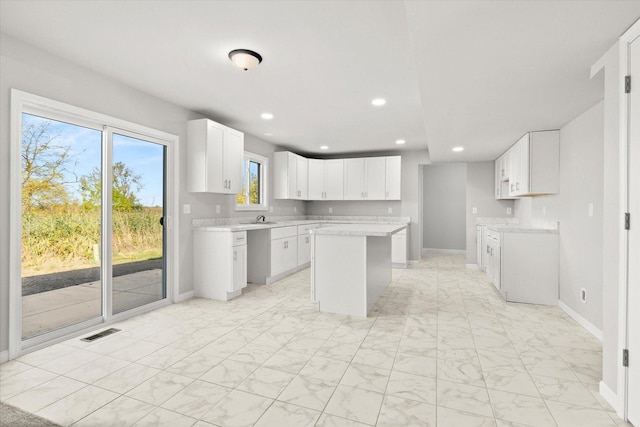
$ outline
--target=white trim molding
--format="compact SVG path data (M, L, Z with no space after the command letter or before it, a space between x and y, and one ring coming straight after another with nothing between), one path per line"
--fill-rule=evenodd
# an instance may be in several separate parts
M560 300L558 300L558 304L559 308L563 310L567 314L571 317L588 331L602 343L603 337L602 331L596 327L575 311L563 302Z
M599 381L599 393L610 406L614 409L616 413L620 416L622 412L620 409L619 404L620 402L617 394L602 381Z
M9 359L9 354L8 350L3 350L5 351L0 351L0 364L7 362Z
M190 291L180 294L176 294L176 296L174 299L174 303L179 303L194 297L194 291Z

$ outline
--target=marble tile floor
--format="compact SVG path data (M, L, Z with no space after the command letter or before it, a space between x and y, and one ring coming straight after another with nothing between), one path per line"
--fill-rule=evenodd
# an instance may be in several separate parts
M601 343L557 307L505 303L482 272L465 268L463 255L430 251L419 264L393 271L393 282L366 319L317 312L315 305L309 301L309 269L267 286L250 285L240 297L226 303L194 298L116 324L123 331L90 344L72 339L0 365L0 400L65 426L373 426L501 426L626 426L597 393L601 372Z

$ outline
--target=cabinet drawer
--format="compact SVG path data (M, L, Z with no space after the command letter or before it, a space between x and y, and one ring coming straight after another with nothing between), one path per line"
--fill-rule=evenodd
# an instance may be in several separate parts
M232 246L246 245L247 241L247 238L246 231L241 231L237 232L233 232L232 235Z
M309 230L316 229L320 227L320 223L315 223L311 224L307 224L299 225L297 227L297 234L300 235L304 235L309 234Z
M274 228L271 228L271 240L289 237L296 236L297 236L297 226L293 225L295 226L290 226Z

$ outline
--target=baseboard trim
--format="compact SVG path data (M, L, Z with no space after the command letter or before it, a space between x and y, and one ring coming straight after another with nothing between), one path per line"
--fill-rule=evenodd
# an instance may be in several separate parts
M466 254L466 250L456 249L449 249L429 248L423 248L422 253L424 254L430 252L438 252L456 254Z
M600 381L599 386L599 393L610 406L615 410L618 415L622 418L621 412L618 407L619 406L618 397L616 393L612 390L602 381Z
M180 294L176 297L174 302L177 303L181 302L194 297L194 291L190 291Z
M481 270L480 266L476 264L466 264L466 268L469 269L477 270Z
M419 263L421 261L417 260L408 260L407 263L411 265L414 265Z
M602 330L600 330L572 309L560 300L558 300L558 306L566 313L575 320L582 326L590 332L595 337L602 342L603 338Z
M4 363L8 361L9 359L9 354L8 350L4 350L6 351L0 351L0 363Z

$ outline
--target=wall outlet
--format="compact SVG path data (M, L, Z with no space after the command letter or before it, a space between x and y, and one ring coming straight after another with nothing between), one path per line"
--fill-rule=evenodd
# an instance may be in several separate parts
M586 294L586 290L585 288L581 288L580 291L580 299L583 304L586 304L587 297Z
M477 214L477 207L473 207L472 209L472 213L475 214Z
M296 212L297 214L297 207L294 206L293 210L295 214Z
M333 213L333 208L331 207L328 208L329 213Z
M593 217L594 212L593 211L593 203L589 203L588 206L588 215L589 217Z
M392 214L393 212L393 208L389 207L388 210L388 214Z
M216 213L216 214L220 214L221 210L221 209L220 205L216 205L215 209Z
M191 212L191 205L189 204L184 204L183 207L183 213L186 214L190 214Z
M511 215L512 213L512 208L508 207L506 209L506 213L507 215Z
M274 210L274 207L273 206L269 206L269 211L271 214Z

